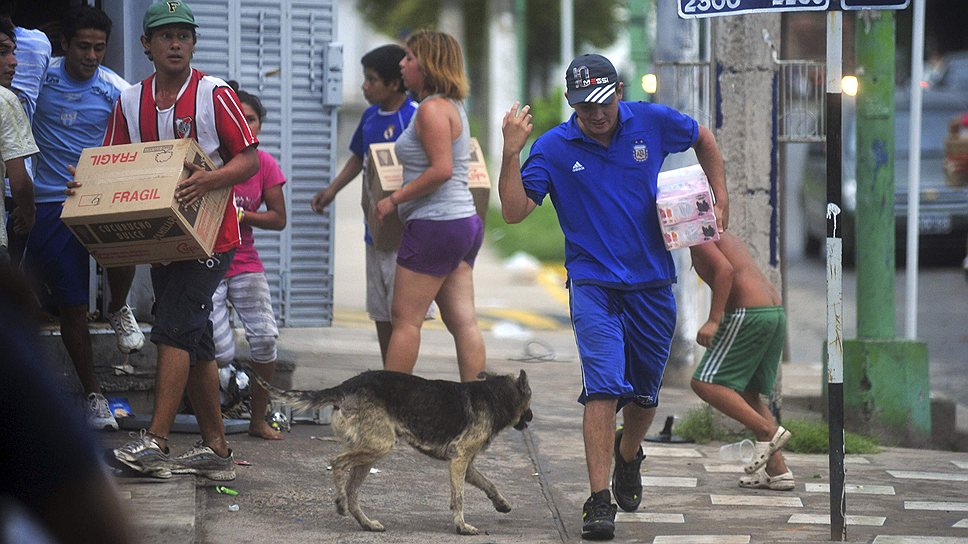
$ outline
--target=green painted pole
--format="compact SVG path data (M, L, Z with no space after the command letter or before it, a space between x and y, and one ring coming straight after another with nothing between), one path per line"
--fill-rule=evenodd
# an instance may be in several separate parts
M648 96L643 89L641 83L642 76L646 74L651 65L650 58L650 48L651 42L648 30L648 19L651 0L629 0L628 28L630 44L630 59L632 66L632 73L625 78L625 100L640 101L647 100Z
M896 336L894 173L895 18L892 11L870 11L856 15L855 48L858 83L856 136L857 156L856 268L857 272L857 333L859 338L892 339Z
M843 341L843 398L846 423L878 437L883 443L917 448L929 446L931 437L930 383L927 345L921 342L896 339L894 176L894 143L895 19L892 11L869 11L856 15L855 34L856 73L859 85L856 116L857 175L856 254L857 282L857 338Z

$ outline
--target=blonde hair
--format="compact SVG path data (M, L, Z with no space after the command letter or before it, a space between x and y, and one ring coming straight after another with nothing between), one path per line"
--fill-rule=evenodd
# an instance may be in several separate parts
M406 44L416 59L424 75L424 86L423 90L427 95L434 94L439 94L455 100L462 100L468 95L469 83L465 73L460 45L454 37L446 33L429 30L421 30L410 35L406 40Z

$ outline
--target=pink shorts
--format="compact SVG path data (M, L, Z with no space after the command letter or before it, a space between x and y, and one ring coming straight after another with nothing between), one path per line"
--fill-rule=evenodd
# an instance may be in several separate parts
M476 214L470 217L460 219L440 221L428 220L409 220L404 226L397 257L397 265L416 272L439 277L447 276L457 268L462 261L467 262L472 267L483 241L484 230L480 217Z

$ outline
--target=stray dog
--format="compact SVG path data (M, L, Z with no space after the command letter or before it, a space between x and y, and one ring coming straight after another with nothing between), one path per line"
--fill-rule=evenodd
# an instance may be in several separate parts
M473 466L475 456L489 445L498 432L509 426L522 431L533 417L530 408L531 390L524 370L517 376L482 373L479 381L461 383L441 380L429 380L412 375L388 371L366 371L332 388L316 391L283 391L273 387L253 372L248 373L274 397L284 401L294 410L305 410L333 404L332 429L343 445L343 452L332 460L337 512L341 515L351 514L365 530L384 531L383 525L365 515L358 504L359 490L372 465L389 453L398 436L424 454L437 459L450 461L451 508L457 532L463 535L476 535L479 530L463 521L463 485L465 481L484 491L498 512L510 513L511 505L490 480Z

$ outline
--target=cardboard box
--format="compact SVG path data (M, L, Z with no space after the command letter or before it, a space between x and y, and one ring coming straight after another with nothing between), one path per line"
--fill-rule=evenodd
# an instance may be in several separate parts
M230 188L213 191L191 206L179 205L174 196L176 186L191 173L184 165L185 160L213 171L216 166L193 139L181 139L84 149L79 160L75 177L83 185L64 204L61 218L102 266L114 266L196 259L210 256L223 218L226 204L231 194Z
M699 164L660 173L658 178L657 211L666 246L669 250L683 248L720 239L713 207L714 199L704 172Z
M368 226L376 248L383 250L394 250L398 247L403 226L397 214L389 215L381 226L376 217L376 203L388 196L401 187L403 183L403 168L394 150L394 142L371 144L366 160L368 161L364 183L369 188L369 192L365 191L361 203L364 208ZM471 138L468 184L479 216L485 222L489 203L490 189L490 180L481 147L476 138Z

